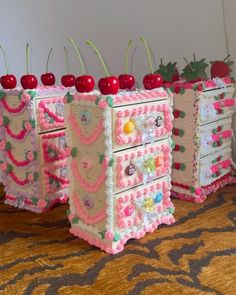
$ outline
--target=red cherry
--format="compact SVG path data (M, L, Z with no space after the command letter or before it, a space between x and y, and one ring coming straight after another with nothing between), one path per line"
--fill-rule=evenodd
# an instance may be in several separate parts
M88 75L82 75L84 76L80 76L75 79L75 86L78 92L83 93L87 92L91 92L94 88L95 84L94 78L92 76Z
M119 78L120 89L132 89L134 87L135 83L135 79L133 75L127 74L121 74L120 76L119 74L118 80Z
M4 89L14 89L16 87L17 83L16 77L13 75L8 74L3 76L0 79L1 84Z
M174 110L173 114L174 116L174 118L179 118L180 116L180 111L178 110Z
M68 75L63 75L61 78L61 84L65 87L73 87L75 84L75 76L71 74L66 74Z
M174 163L174 167L176 170L180 170L180 168L181 164L179 163Z
M55 84L55 77L53 73L45 73L41 75L41 81L43 85L47 86L51 86Z
M106 95L112 94L114 95L118 93L119 87L119 81L117 77L113 76L108 76L110 77L105 77L100 79L98 83L99 91L100 89L101 94Z
M225 61L214 61L211 66L210 73L211 71L211 78L215 78L217 77L222 78L226 77L230 75L230 69L228 65Z
M155 88L162 87L163 85L163 80L161 75L157 74L148 74L144 76L143 80L143 84L145 89L150 90Z
M22 76L20 81L23 88L26 89L33 89L37 87L38 83L37 78L33 75L27 74Z

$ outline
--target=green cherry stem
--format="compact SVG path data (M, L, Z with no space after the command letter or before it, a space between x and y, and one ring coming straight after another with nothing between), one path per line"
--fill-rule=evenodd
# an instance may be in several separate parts
M81 57L80 50L79 52L79 47L77 46L72 38L69 38L69 40L72 44L76 51L79 61L83 75L85 75L85 72L82 58Z
M125 59L125 72L127 75L128 71L128 66L129 52L131 47L133 43L132 39L131 41L130 39L128 45L126 52Z
M53 48L51 48L48 55L47 59L46 68L46 73L48 73L49 60L52 52L53 50Z
M95 53L98 57L103 67L105 74L107 77L111 75L109 73L108 71L105 63L98 49L93 43L92 41L88 40L86 40L86 44L91 47L94 51Z
M67 49L64 45L65 60L66 66L66 72L68 76L69 71L69 67L68 54Z
M153 74L154 70L153 69L152 60L151 56L150 49L146 41L143 36L140 36L140 39L144 44L147 54L149 65L151 74Z
M26 48L26 61L27 75L29 74L29 61L28 56L29 52L28 54L29 48L29 43L27 43Z
M0 48L3 54L5 65L6 74L8 75L9 72L8 67L6 56L5 52L2 46L0 44Z
M196 56L194 52L193 54L193 59L195 63L196 61Z
M194 70L194 69L185 57L183 57L184 60L187 64L192 70L193 72Z
M161 60L161 65L163 65L163 58L161 58L161 59L160 62Z
M232 55L228 54L230 55L227 55L225 59L223 60L224 62Z

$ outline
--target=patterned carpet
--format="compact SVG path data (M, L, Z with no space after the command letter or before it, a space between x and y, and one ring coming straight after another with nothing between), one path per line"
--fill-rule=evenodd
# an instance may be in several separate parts
M147 235L140 240L132 240L126 246L125 251L115 256L108 255L69 234L69 224L65 216L67 205L58 206L51 211L40 215L13 208L0 203L0 294L42 295L69 294L77 295L124 294L132 295L143 294L225 294L236 295L236 186L228 186L220 192L209 197L205 203L199 205L178 200L174 200L176 208L176 224L172 226L162 226L156 232Z

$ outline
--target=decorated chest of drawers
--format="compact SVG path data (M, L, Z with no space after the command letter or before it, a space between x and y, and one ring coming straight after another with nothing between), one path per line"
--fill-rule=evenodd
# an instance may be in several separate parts
M146 232L153 232L161 223L170 224L174 222L173 212L174 208L170 198L171 149L172 143L171 137L172 129L172 99L163 88L151 91L139 91L119 93L115 96L103 96L96 92L89 94L67 94L65 108L66 139L68 146L71 150L71 156L68 160L69 180L69 201L70 205L69 216L71 223L71 233L83 239L109 253L121 252L127 239L143 237Z
M0 146L1 154L0 167L2 174L2 181L5 188L6 198L5 203L17 207L37 212L41 212L50 208L54 203L66 201L68 181L66 160L67 154L64 125L64 104L63 99L68 89L58 86L45 87L40 85L37 89L24 91L20 89L0 91L0 107L2 115L0 120L1 130Z
M232 117L235 107L235 100L233 97L234 89L230 79L215 79L196 84L175 84L173 90L177 91L174 96L174 120L173 137L175 144L173 155L172 188L174 195L180 198L196 202L203 202L207 195L228 183L234 183L236 180L232 175L232 158L231 149L233 132L232 127Z

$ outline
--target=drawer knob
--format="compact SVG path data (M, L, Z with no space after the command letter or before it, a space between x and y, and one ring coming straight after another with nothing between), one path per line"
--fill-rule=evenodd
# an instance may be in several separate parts
M125 134L129 134L132 133L135 128L135 125L133 121L131 120L127 122L124 124L123 130Z

